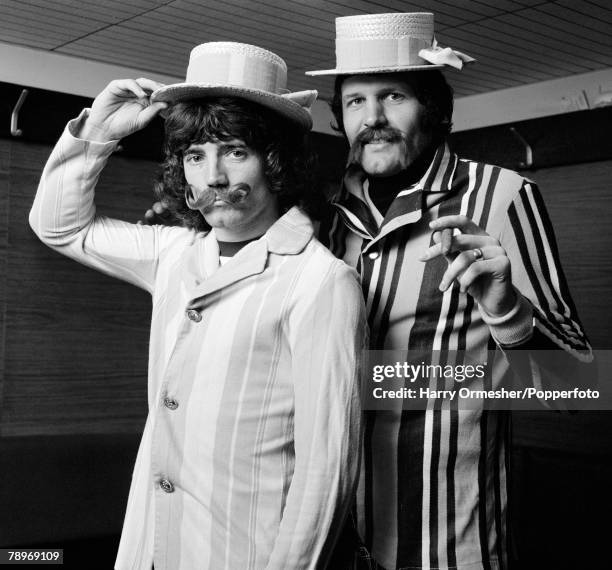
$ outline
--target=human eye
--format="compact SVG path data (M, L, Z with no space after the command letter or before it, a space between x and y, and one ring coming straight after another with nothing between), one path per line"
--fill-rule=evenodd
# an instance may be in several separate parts
M246 158L248 156L248 152L246 148L237 146L236 147L232 147L228 149L227 155L231 158L239 160L242 159Z
M183 159L185 163L190 164L197 164L201 163L204 159L204 155L203 153L194 151L186 152Z
M360 96L354 96L349 98L345 100L345 105L347 108L360 106L359 105L364 102L364 98Z
M392 102L397 102L405 100L406 96L402 93L398 91L393 91L386 94L386 99Z

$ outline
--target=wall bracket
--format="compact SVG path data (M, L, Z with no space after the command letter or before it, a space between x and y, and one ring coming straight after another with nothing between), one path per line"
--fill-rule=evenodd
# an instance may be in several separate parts
M515 127L508 127L512 133L523 145L525 149L525 160L519 164L519 168L531 168L533 165L533 155L532 148L523 136L519 133Z
M23 132L18 126L19 112L29 92L28 89L23 89L13 110L11 114L11 123L10 132L12 136L17 137L22 136Z

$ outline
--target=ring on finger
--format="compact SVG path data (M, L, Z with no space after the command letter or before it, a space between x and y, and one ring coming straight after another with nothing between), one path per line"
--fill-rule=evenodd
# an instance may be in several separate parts
M475 248L472 250L472 254L474 258L474 261L476 261L480 260L484 258L484 254L481 248Z

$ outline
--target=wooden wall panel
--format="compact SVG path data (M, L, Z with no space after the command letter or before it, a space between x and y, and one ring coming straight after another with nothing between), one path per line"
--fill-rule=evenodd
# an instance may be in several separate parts
M5 376L2 384L1 433L5 435L140 432L145 413L148 328L150 320L150 296L136 288L88 269L52 251L38 241L27 224L27 217L41 170L50 150L49 146L3 140L1 148L5 167L0 172L0 182L10 191L0 193L8 223L0 232L0 247L9 240L10 246L0 260L6 264L6 301ZM607 348L612 334L611 310L605 301L608 291L612 290L612 237L607 223L612 215L612 194L607 190L612 171L612 160L593 163L532 171L526 174L539 183L554 224L564 268L585 328L596 347ZM101 180L97 201L101 212L135 221L151 202L151 182L156 165L152 161L131 159L114 156ZM6 167L10 156L10 173Z
M579 315L585 330L593 346L600 349L612 349L612 305L608 302L612 288L612 189L609 184L612 179L612 161L608 160L525 172L525 175L538 182L553 223L563 267ZM544 411L514 413L513 445L526 448L554 450L561 453L610 457L612 453L612 412L583 412L571 415ZM568 459L570 466L575 469L575 459Z
M524 173L539 184L551 218L553 222L563 266L576 305L586 331L594 347L612 349L612 307L608 301L612 288L612 188L610 184L612 177L612 161L597 162L546 169Z
M148 293L84 267L54 252L39 242L29 227L27 218L41 171L50 150L48 146L11 142L12 152L9 179L10 206L8 228L6 312L6 350L2 408L2 435L14 435L141 432L146 410L146 385L148 333L150 322L150 297ZM113 157L99 184L99 212L136 221L152 201L151 182L155 165L150 162Z
M9 173L10 151L10 143L0 139L0 423L2 419L2 399L4 382L5 358L5 333L6 311L6 281L7 269L6 265L8 242L8 222L9 200L9 186L8 181Z

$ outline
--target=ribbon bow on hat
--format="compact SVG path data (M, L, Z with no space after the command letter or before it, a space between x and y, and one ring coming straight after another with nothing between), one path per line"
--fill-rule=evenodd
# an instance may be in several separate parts
M434 65L448 65L460 70L462 69L463 65L475 61L475 59L459 51L451 49L450 47L443 48L439 46L436 39L434 38L431 48L423 48L417 54L423 59Z

